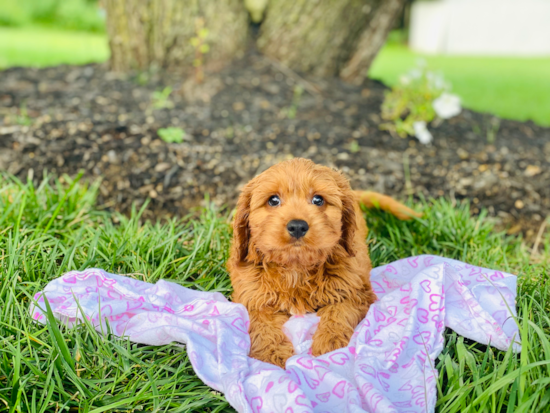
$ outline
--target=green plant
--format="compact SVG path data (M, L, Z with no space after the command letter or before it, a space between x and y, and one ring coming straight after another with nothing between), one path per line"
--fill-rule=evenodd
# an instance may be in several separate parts
M369 70L368 77L382 81L389 86L397 85L404 68L413 67L419 57L425 58L431 70L441 71L452 84L454 92L460 96L464 107L481 112L494 114L502 118L523 121L531 120L542 126L550 126L550 84L548 76L550 72L550 57L519 57L422 55L409 49L405 45L388 42L380 51Z
M196 35L190 39L190 43L194 48L195 52L195 56L193 61L193 65L195 68L195 79L197 83L202 83L204 80L204 55L209 52L210 48L206 41L209 33L208 29L204 27L205 22L203 18L197 18L195 21L195 27Z
M225 130L225 137L228 139L232 139L234 137L235 133L233 126L229 125Z
M299 85L296 85L293 90L293 96L291 105L288 110L287 115L289 119L294 119L296 116L301 97L303 93L304 89Z
M497 135L500 128L500 119L497 117L491 117L487 125L487 141L488 143L493 144L496 140Z
M138 85L143 86L148 84L150 80L150 74L148 70L142 70L144 71L139 71L135 77L134 80Z
M436 114L433 105L433 101L445 92L449 87L441 75L430 71L426 68L425 64L419 63L417 67L401 77L399 83L392 87L391 91L386 92L384 101L382 105L382 119L389 121L381 125L381 129L392 131L403 137L415 135L414 123L419 122L429 123L435 118Z
M296 117L302 94L303 94L304 89L301 85L296 85L293 89L293 95L292 100L290 106L281 108L279 115L282 118L294 119Z
M169 127L167 128L162 128L157 131L160 138L164 141L168 143L182 143L186 132L182 129L177 127Z
M19 114L16 118L16 123L23 126L28 126L32 124L32 121L28 114L26 103L27 102L23 102L20 107Z
M169 109L174 107L173 102L168 98L172 92L172 87L168 86L164 88L165 89L153 91L152 104L155 109L162 109L166 108Z

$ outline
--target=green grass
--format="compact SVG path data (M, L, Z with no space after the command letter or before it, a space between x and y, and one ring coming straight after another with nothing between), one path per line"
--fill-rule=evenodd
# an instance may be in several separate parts
M463 56L426 56L415 53L402 45L390 43L384 47L376 58L369 72L369 76L390 85L395 84L400 76L416 65L417 60L420 56L426 60L430 69L441 71L452 84L454 92L462 98L464 106L477 111L493 113L501 117L523 121L530 119L541 125L550 126L550 57L544 58L467 57Z
M97 32L104 32L105 28L105 19L104 14L99 7L98 0L2 0L0 3L0 26L22 27L31 24L41 24L64 29Z
M38 187L7 177L0 177L0 411L21 412L61 411L65 408L86 412L122 411L211 412L232 411L223 397L203 384L194 374L184 349L175 345L155 347L134 344L111 335L103 337L86 325L73 328L38 325L31 321L27 311L31 298L51 280L70 270L99 267L112 272L131 274L151 283L166 278L191 288L230 294L230 283L224 266L230 240L229 220L212 209L205 209L200 218L168 221L164 223L140 222L140 211L134 211L129 218L98 211L94 206L97 185L90 186L65 177L60 181L46 180ZM446 345L436 364L440 374L438 385L438 412L511 412L544 411L550 400L550 317L550 297L549 276L550 238L543 238L544 247L536 263L530 262L529 251L519 238L508 238L493 231L493 225L482 216L471 218L467 204L453 205L444 199L422 204L427 218L413 222L401 222L379 212L369 213L371 254L374 265L421 253L438 254L520 274L518 299L519 317L524 346L520 355L499 351L464 339L450 331L446 331Z
M31 27L0 27L0 68L16 66L44 67L65 64L82 64L106 61L109 57L108 43L105 34L63 30L37 26Z

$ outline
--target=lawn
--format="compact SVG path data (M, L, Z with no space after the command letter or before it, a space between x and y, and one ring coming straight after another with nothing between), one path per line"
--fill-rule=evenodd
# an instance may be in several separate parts
M400 76L415 66L420 57L426 60L429 68L443 73L446 79L452 83L452 90L461 97L465 107L482 112L490 112L501 117L523 121L532 120L541 125L550 126L550 57L544 58L467 57L463 56L422 56L399 44L391 43L383 48L375 60L369 74L372 78L379 79L389 85L395 84Z
M108 42L105 34L79 31L70 31L37 26L30 27L0 27L0 68L5 68L15 66L43 67L64 64L84 64L94 62L102 62L107 60L109 56Z
M82 412L128 411L213 412L232 411L222 395L212 391L195 376L184 348L174 345L155 347L134 344L111 335L103 336L83 325L70 330L60 325L61 336L56 336L55 329L33 323L28 314L29 300L51 280L70 270L99 267L112 272L128 274L152 283L164 277L187 287L230 294L230 285L225 267L230 237L229 217L210 208L203 210L201 216L162 223L140 222L140 211L134 211L129 218L99 210L94 206L98 185L89 185L64 177L59 180L46 179L38 187L6 176L0 178L0 411L21 412L62 411L63 407ZM404 223L378 212L369 213L371 256L375 266L411 255L437 254L519 274L518 317L523 343L522 354L503 352L463 339L451 331L446 331L446 345L436 364L440 374L438 382L438 412L512 412L543 411L550 403L550 291L548 267L550 256L550 236L543 237L541 254L530 260L530 250L520 239L493 232L493 226L483 215L471 218L467 204L456 205L442 199L423 203L426 219ZM61 353L75 360L74 369L63 359Z

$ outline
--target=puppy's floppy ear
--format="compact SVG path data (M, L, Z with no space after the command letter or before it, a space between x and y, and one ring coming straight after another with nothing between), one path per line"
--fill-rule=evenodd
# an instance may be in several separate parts
M357 201L356 196L351 189L348 181L341 173L337 173L336 181L342 194L342 234L340 243L350 257L354 257L356 253L354 246L354 237L357 229L356 212L356 208L355 208Z
M239 197L233 224L233 255L234 253L238 261L245 261L248 253L250 233L249 223L250 205L253 188L253 180L243 188L243 189Z

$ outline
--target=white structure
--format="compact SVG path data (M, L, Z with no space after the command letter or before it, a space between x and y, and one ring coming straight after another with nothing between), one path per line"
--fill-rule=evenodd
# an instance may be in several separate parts
M420 0L413 3L411 12L410 35L409 45L413 50L425 53L442 54L521 56L550 56L550 0Z

